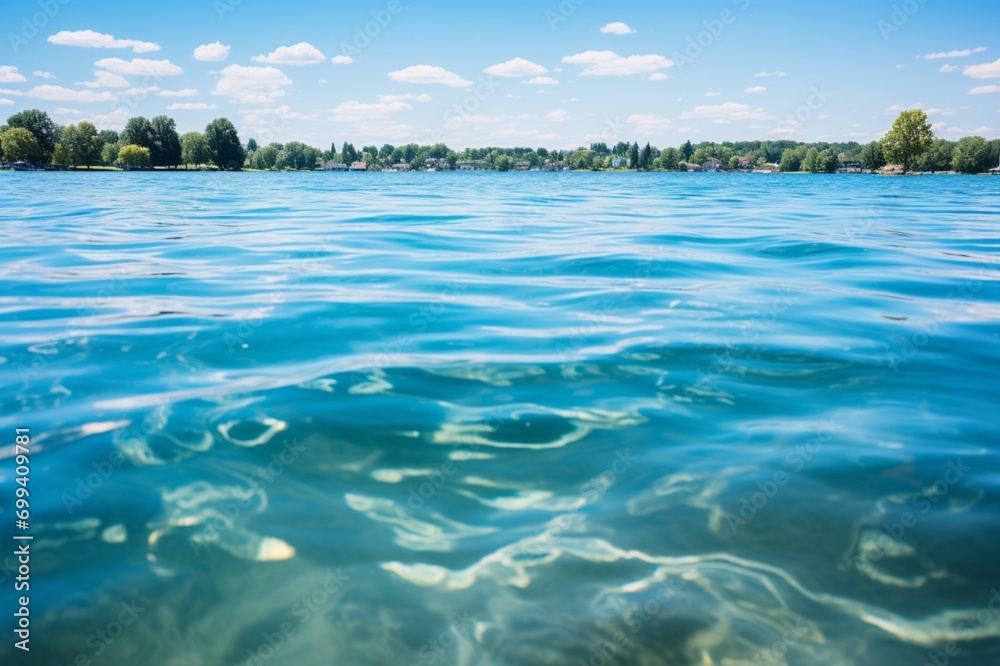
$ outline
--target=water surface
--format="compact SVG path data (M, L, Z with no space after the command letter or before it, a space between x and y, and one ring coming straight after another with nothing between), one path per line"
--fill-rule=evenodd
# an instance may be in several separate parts
M1000 178L646 174L24 174L0 173L0 430L0 537L12 543L13 428L32 430L32 658L14 652L5 624L2 662L67 665L80 656L97 665L371 664L554 665L923 664L953 641L953 665L1000 662L1000 442L996 422L1000 360ZM3 617L15 604L8 574Z

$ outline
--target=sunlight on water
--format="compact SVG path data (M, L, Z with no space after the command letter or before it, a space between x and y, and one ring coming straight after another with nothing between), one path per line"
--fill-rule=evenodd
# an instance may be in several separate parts
M205 665L287 664L507 666L601 664L708 666L925 664L952 642L958 664L1000 663L1000 439L991 415L1000 400L1000 179L648 174L1 174L0 369L3 429L32 428L33 606L38 663ZM0 441L0 492L13 497L12 447ZM121 621L130 620L112 641L93 638Z

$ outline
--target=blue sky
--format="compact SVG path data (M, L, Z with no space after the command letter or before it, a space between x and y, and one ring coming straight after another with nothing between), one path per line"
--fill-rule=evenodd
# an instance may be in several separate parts
M1000 3L977 0L841 0L833 4L784 0L711 0L620 2L605 0L506 0L502 3L441 0L318 1L202 0L144 3L103 0L3 0L0 10L0 118L27 107L45 109L63 124L89 118L101 127L120 128L129 116L171 114L181 131L200 130L215 116L230 117L245 140L254 136L259 142L300 140L323 148L349 140L356 145L443 141L454 147L497 145L569 148L597 141L639 140L663 147L701 140L779 139L871 141L888 129L898 109L925 108L939 136L954 138L972 134L1000 137Z

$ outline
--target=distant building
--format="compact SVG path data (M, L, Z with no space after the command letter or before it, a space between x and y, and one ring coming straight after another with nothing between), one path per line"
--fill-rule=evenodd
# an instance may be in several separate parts
M527 160L517 160L514 165L514 170L524 171L528 171L531 167L531 163Z
M328 161L323 166L323 170L332 171L348 171L348 166L342 163L333 161Z
M846 161L841 163L837 170L837 173L862 173L862 164L858 161Z
M756 156L747 156L739 157L739 169L749 169L753 168L756 164L757 160Z
M699 172L703 170L702 166L698 164L686 162L681 162L680 165L683 169L689 172Z
M398 172L409 171L411 170L411 165L407 163L401 161L400 163L392 165L390 168L390 170Z
M455 163L458 170L476 170L477 166L476 162L472 161L459 161Z
M621 157L611 157L611 168L631 168L631 161L629 158Z
M362 161L354 161L350 167L350 171L367 171L367 166L366 162Z
M780 165L775 163L766 163L761 165L754 169L754 173L776 173L780 172Z
M903 166L899 165L886 165L879 170L879 173L886 175L904 175L904 170Z
M438 171L451 170L451 166L447 159L443 158L429 158L425 160L425 168L428 170Z
M722 163L718 160L714 159L710 159L702 164L702 171L709 172L716 172L722 170Z

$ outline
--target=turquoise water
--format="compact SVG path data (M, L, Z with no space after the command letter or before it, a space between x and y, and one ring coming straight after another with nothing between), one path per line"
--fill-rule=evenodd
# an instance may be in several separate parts
M15 652L9 623L0 650L3 664L308 665L847 664L994 664L1000 662L1000 442L995 413L1000 403L1000 178L616 174L6 174L0 174L0 432L0 538L13 544L14 428L31 430L31 655ZM11 575L4 574L1 612L7 624L15 607Z

